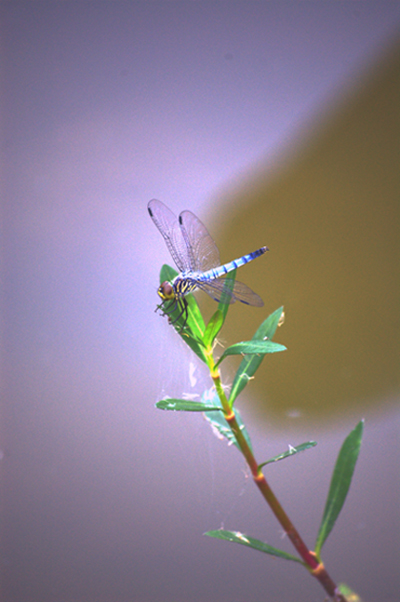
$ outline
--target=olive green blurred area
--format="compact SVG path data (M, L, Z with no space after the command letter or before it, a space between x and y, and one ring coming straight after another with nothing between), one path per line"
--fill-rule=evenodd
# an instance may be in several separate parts
M261 309L235 306L225 330L226 342L250 339L258 324L270 313L281 305L285 308L285 323L277 332L275 339L289 348L286 352L267 357L251 386L265 417L279 422L289 415L319 420L342 417L344 409L359 413L386 406L399 396L399 306L400 98L400 45L398 45L367 73L363 72L341 94L339 99L324 109L324 115L304 128L289 152L281 154L274 166L258 167L216 203L215 222L219 220L218 211L226 205L228 218L217 235L223 261L267 244L270 252L239 271L238 279L244 281L264 299L265 307Z

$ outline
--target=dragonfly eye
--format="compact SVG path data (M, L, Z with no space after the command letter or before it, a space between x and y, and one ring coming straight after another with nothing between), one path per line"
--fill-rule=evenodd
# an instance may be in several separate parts
M175 299L175 295L174 290L172 286L168 281L164 281L160 286L158 290L158 293L160 297L164 300L168 300Z

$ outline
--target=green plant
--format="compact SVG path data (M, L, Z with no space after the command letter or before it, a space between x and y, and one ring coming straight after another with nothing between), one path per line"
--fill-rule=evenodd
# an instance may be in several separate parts
M201 402L169 398L159 401L156 405L159 409L176 411L203 412L210 423L242 453L250 469L255 483L297 551L298 557L238 532L222 530L209 531L204 535L237 543L280 558L301 563L320 583L330 597L338 602L346 602L359 600L358 596L343 584L337 586L329 575L321 559L321 549L332 529L345 501L349 488L360 449L363 430L363 421L359 422L346 438L339 453L333 473L325 507L315 544L314 550L310 550L304 542L267 482L262 469L270 463L278 461L317 445L314 441L304 443L266 461L260 463L256 460L248 433L238 411L234 406L235 401L259 367L266 354L284 351L285 347L273 341L276 330L282 319L283 307L279 308L264 320L250 341L240 342L229 346L218 359L214 359L214 343L224 323L229 306L229 292L233 287L235 279L235 270L225 278L225 291L215 313L206 325L193 295L187 295L188 313L184 316L173 300L159 307L167 314L176 331L209 369L213 387L203 393ZM219 368L224 359L231 355L241 355L242 359L227 397L222 385ZM164 264L160 274L160 282L171 281L178 272Z

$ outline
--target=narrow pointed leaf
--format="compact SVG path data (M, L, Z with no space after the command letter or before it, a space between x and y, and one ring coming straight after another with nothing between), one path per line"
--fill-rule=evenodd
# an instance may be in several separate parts
M300 559L286 552L271 546L261 541L248 536L236 531L218 530L212 530L203 534L211 537L240 544L268 554L274 556L304 564Z
M203 341L206 348L211 347L222 326L224 321L224 317L221 311L218 309L213 315L210 320L205 330Z
M269 340L265 341L247 341L234 344L226 349L216 364L217 367L227 356L236 355L264 355L268 353L273 353L286 350L286 347L278 343Z
M223 316L223 322L224 322L230 305L231 297L230 293L233 291L236 275L236 269L228 273L224 280L224 287L218 307L221 312Z
M198 356L202 361L206 363L206 359L202 341L205 329L205 324L196 300L192 295L187 295L185 298L188 304L188 317L185 325L184 322L184 316L181 316L173 325L175 329L185 342ZM161 267L160 278L160 283L167 281L172 281L178 272L166 264ZM178 308L168 316L173 322L181 311ZM167 310L176 303L172 300L169 305L164 306Z
M160 401L156 403L156 408L164 410L176 411L197 412L215 412L222 411L222 408L219 408L211 404L207 404L190 400L179 399L171 398L160 400Z
M236 270L231 271L224 280L224 286L220 301L217 310L207 325L203 339L204 344L206 348L210 347L219 333L222 327L229 308L231 297L230 293L233 289L235 281Z
M243 358L237 371L232 385L229 400L231 407L237 397L254 375L264 358L264 355L248 355ZM283 310L282 306L265 319L252 338L253 341L267 340L271 340L275 334L279 322L282 318Z
M310 442L303 443L295 447L289 446L289 450L278 455L264 462L259 465L259 469L260 469L268 464L276 462L305 450L313 447L317 445L317 442L313 441L308 441Z
M219 398L214 388L203 393L202 400L204 404L210 405L222 411L220 413L214 412L205 412L205 417L210 424L213 430L220 438L224 437L228 440L229 444L234 444L239 449L240 449L237 443L236 438L229 425L225 419L222 410ZM248 445L252 449L251 441L247 430L243 422L239 412L236 408L234 411L236 419L240 429L244 436Z
M348 492L359 453L362 439L364 421L362 420L357 425L353 431L348 435L343 444L338 456L332 477L330 487L324 512L316 542L315 553L319 556L322 547L331 531L342 508Z

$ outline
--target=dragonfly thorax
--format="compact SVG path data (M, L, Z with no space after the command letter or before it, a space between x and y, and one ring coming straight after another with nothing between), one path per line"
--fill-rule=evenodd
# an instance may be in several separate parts
M181 298L190 293L193 293L197 288L197 284L198 284L196 280L197 272L191 272L189 269L179 274L175 277L171 284L174 290L176 298Z

